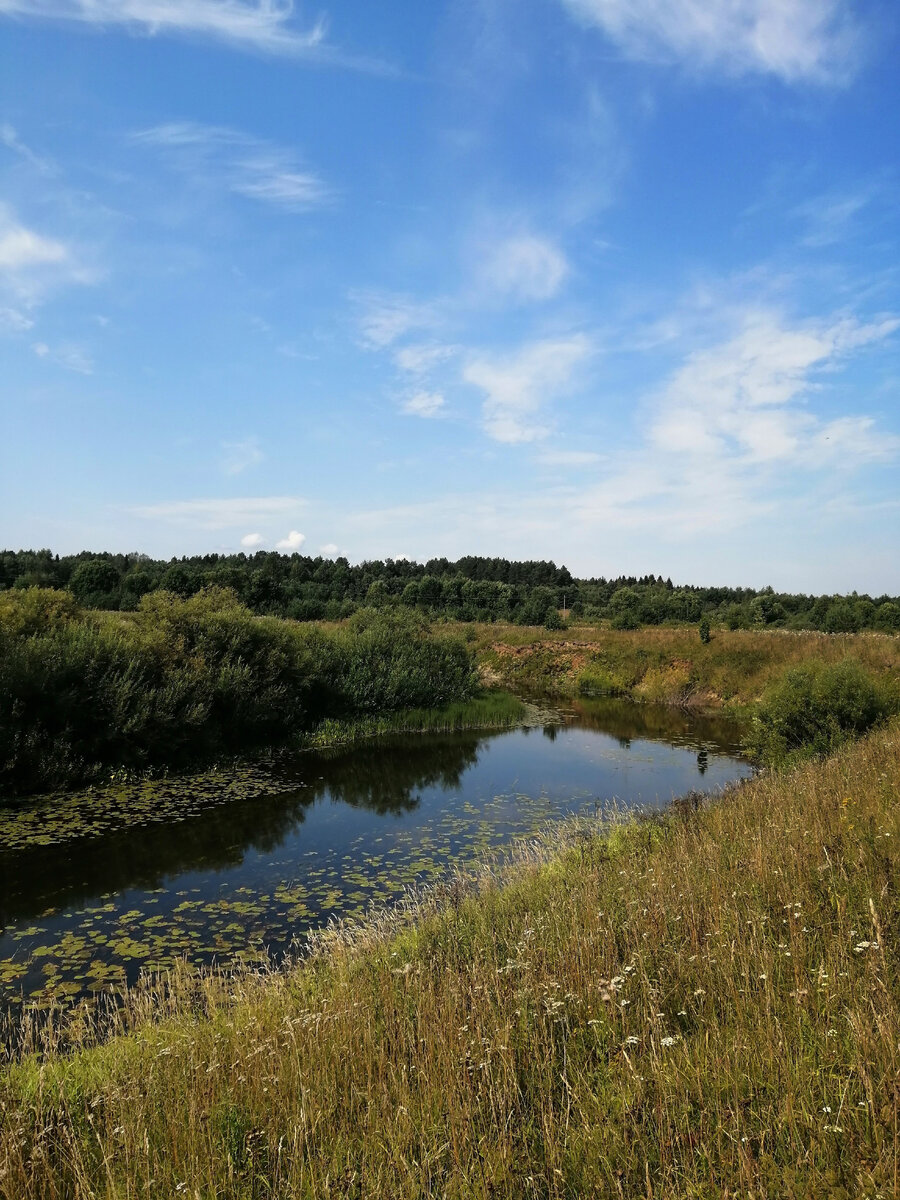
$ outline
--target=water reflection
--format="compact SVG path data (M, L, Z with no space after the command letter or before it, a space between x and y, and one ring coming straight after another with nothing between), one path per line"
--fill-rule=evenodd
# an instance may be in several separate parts
M262 948L285 949L298 933L329 918L389 900L410 883L437 877L451 861L486 851L572 812L591 812L607 803L661 805L690 790L709 791L750 772L734 755L739 733L732 724L618 701L589 700L576 702L566 720L531 730L397 738L278 762L254 791L231 789L228 778L162 781L133 794L126 789L72 797L71 837L57 820L51 845L37 831L24 846L20 831L50 828L51 808L25 813L18 827L20 849L0 850L0 1001L84 995L133 981L142 967L185 955L197 964L224 960ZM90 820L109 801L104 820Z

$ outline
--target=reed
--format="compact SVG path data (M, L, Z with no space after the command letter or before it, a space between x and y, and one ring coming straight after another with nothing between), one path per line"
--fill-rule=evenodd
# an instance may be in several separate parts
M63 1033L22 1032L31 1042L0 1072L0 1195L6 1200L303 1197L716 1197L885 1197L897 1195L900 1176L900 890L900 723L894 721L829 758L759 777L704 808L686 800L661 819L572 826L361 924L325 932L306 962L287 972L177 977L131 997L113 1037L98 1045L85 1024L80 1048L61 1053Z

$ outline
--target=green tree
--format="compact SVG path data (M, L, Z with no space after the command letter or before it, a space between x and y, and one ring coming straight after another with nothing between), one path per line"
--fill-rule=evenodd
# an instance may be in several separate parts
M80 563L73 573L70 583L70 589L80 603L90 607L103 608L118 608L118 597L120 581L119 573L113 563L102 559L89 559Z

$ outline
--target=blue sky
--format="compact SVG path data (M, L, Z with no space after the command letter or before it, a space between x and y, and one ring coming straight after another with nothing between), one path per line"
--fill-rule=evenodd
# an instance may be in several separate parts
M252 0L0 0L0 545L147 551L154 556L275 547L360 558L477 554L556 559L582 575L658 572L679 581L764 585L795 590L900 591L900 20L888 0L470 0L312 6Z

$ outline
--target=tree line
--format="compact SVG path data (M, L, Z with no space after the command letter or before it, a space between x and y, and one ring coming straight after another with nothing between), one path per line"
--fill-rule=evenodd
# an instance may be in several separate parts
M143 596L161 590L186 599L211 586L228 588L254 613L304 621L345 619L359 609L401 607L418 610L433 618L560 627L563 613L625 629L657 624L712 622L734 629L761 627L819 630L836 633L866 630L900 632L900 596L787 594L764 588L677 586L659 576L575 579L567 568L548 560L518 561L470 555L454 561L439 557L422 563L401 559L374 560L351 565L345 557L327 558L263 551L252 554L213 554L158 561L141 554L83 553L64 556L30 551L0 551L0 591L33 587L67 589L84 608L136 611Z

